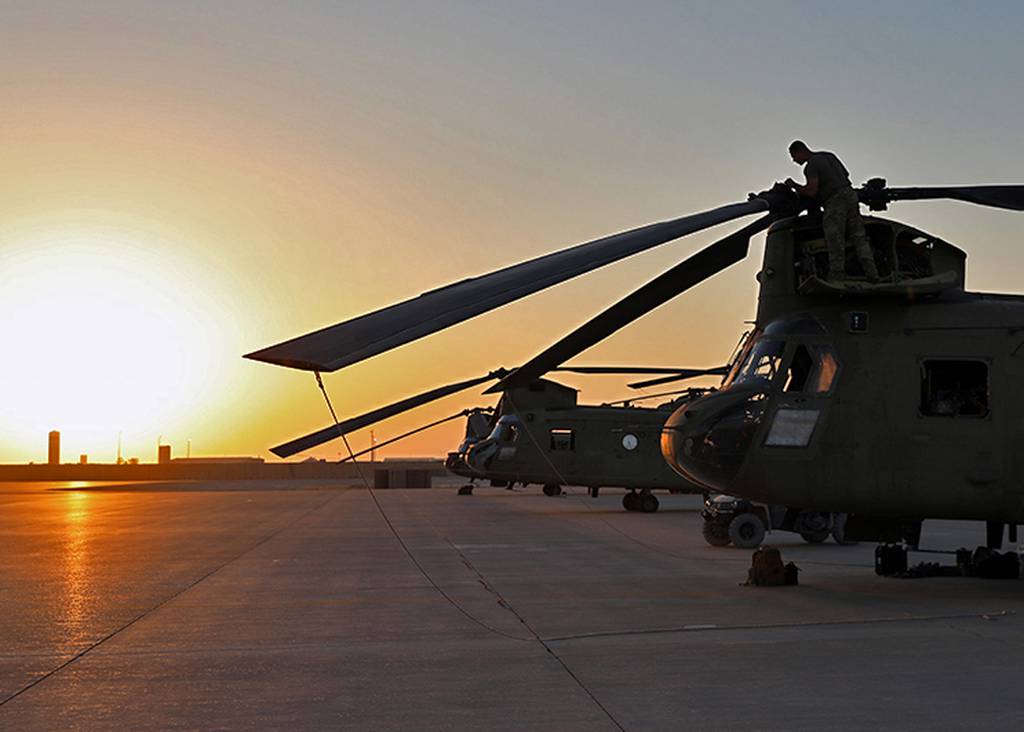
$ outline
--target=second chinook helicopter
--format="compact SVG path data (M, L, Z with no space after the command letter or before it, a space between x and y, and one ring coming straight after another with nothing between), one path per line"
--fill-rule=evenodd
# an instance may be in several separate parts
M540 379L502 394L496 408L475 408L462 411L377 445L376 449L453 419L466 417L466 436L458 450L448 454L445 466L452 472L471 481L459 493L472 493L472 482L483 478L498 486L539 484L548 496L559 495L563 486L585 486L595 498L602 487L625 488L622 504L627 511L656 512L661 504L652 491L661 490L683 493L703 493L703 489L674 472L660 456L660 435L666 418L685 401L705 391L699 388L670 393L674 398L656 407L637 406L635 402L669 395L663 394L636 397L612 404L591 405L579 404L577 390L548 379ZM483 377L445 386L347 420L272 448L273 454L286 458L458 391L506 376L510 372L500 369ZM581 373L634 373L663 374L656 383L727 373L728 366L699 369L591 367L567 367L560 370ZM652 382L643 381L631 386L645 386Z

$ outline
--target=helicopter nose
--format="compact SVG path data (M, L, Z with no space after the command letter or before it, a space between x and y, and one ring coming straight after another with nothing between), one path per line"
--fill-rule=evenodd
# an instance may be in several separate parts
M662 452L669 465L677 472L692 481L719 492L728 493L730 485L739 471L753 443L753 439L764 413L767 395L763 392L725 390L696 400L680 407L666 420L661 437Z
M497 451L497 446L492 439L486 439L478 442L471 446L466 455L466 461L469 467L476 472L481 473L485 473L488 468L490 463Z

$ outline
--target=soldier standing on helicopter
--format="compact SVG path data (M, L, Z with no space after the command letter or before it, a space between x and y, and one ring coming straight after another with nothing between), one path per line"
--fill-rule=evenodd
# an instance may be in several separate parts
M878 281L878 273L859 209L859 200L851 185L848 171L836 155L830 152L810 150L804 142L797 140L790 144L789 151L794 162L804 166L806 183L802 185L789 178L784 182L799 194L814 200L823 207L822 223L825 239L829 252L829 280L836 281L845 279L845 250L847 239L854 245L865 274L870 283Z

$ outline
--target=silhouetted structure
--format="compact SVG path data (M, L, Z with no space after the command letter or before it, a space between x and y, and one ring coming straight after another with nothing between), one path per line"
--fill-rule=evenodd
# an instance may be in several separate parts
M171 445L158 445L158 463L162 465L170 463L171 459Z
M56 430L48 432L48 465L60 465L60 432Z

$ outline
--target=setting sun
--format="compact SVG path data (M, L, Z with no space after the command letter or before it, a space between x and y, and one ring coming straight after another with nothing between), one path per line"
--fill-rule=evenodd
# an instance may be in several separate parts
M9 346L5 356L5 381L18 387L5 391L1 439L9 446L38 452L42 437L49 429L59 429L65 434L65 462L98 445L110 446L96 457L112 458L119 431L127 442L155 443L160 433L173 429L193 415L215 383L216 330L202 282L186 263L176 259L168 242L133 240L129 232L76 231L68 229L23 234L0 253L0 308L6 313L18 312L18 317L3 320L3 340Z

